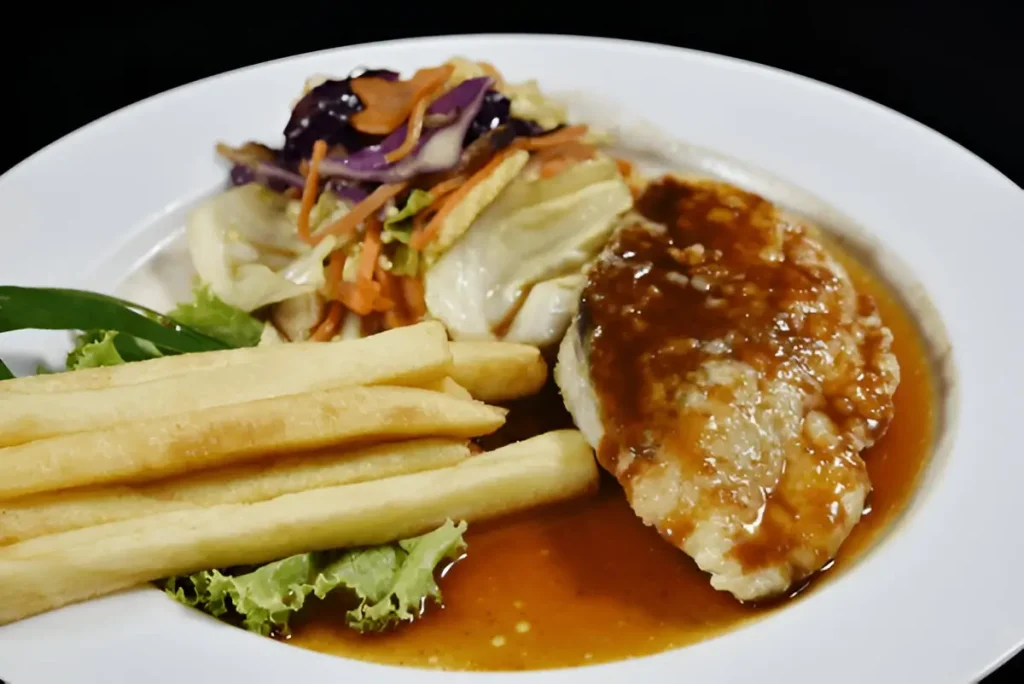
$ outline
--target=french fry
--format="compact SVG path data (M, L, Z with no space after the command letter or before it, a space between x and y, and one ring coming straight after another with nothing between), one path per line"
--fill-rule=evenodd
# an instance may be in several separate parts
M592 451L577 431L555 431L469 459L456 466L386 479L291 494L261 503L183 510L40 537L0 549L0 625L32 615L164 577L214 568L263 563L302 552L384 543L422 533L449 519L476 521L581 495L597 488L598 474Z
M378 441L395 441L425 436L469 438L491 433L503 424L506 410L418 388L378 386L352 387L274 398L192 412L94 431L70 434L0 449L0 500L49 491L108 483L138 483L187 472L300 451Z
M269 463L255 463L206 471L134 487L118 486L65 491L25 497L0 504L0 546L44 535L188 508L263 501L287 494L319 488L374 480L455 465L470 456L469 446L462 440L422 439L384 444L348 451L334 449L284 457Z
M104 428L129 422L257 400L353 385L400 384L414 385L439 379L447 373L451 360L447 336L441 324L416 326L412 333L387 334L348 342L270 346L274 353L241 364L235 363L146 382L98 389L51 393L0 393L0 446L14 445L57 435ZM155 362L148 361L122 366L127 370ZM231 354L227 351L212 354Z
M541 389L547 380L548 370L547 365L537 348L529 345L506 342L481 341L477 342L452 342L450 346L453 360L450 375L458 383L467 389L474 398L493 403L517 399L535 394Z
M456 382L450 376L439 379L420 385L425 389L444 393L454 397L469 400L473 398L470 392Z
M27 376L0 382L0 396L6 393L14 394L72 392L103 389L140 384L188 374L231 366L250 364L274 364L283 359L301 358L308 359L317 352L331 356L334 350L327 350L320 342L296 342L255 347L169 356L117 366L86 369L73 372ZM435 321L426 322L382 332L368 338L345 340L345 344L351 345L357 343L361 346L349 347L355 353L372 349L396 349L393 345L403 345L405 352L424 342L431 342L446 335L443 325Z

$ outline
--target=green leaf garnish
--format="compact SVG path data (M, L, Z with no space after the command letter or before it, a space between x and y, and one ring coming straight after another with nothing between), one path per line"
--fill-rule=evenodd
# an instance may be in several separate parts
M68 371L125 364L124 358L119 353L115 344L115 339L118 335L118 332L89 331L78 336L76 347L67 355L66 366Z
M413 232L412 219L416 214L430 206L435 200L431 193L418 189L414 189L407 200L406 205L394 215L384 221L382 240L385 244L396 241L407 245Z
M300 554L266 564L243 574L234 574L211 570L168 579L164 585L167 593L178 601L218 617L229 614L239 618L246 629L266 636L275 632L287 634L291 616L301 610L311 595L321 599L334 590L345 590L358 600L356 607L346 613L346 626L360 632L383 631L400 623L415 620L428 599L440 602L441 594L434 577L435 571L444 560L457 558L466 547L463 535L467 528L465 521L456 525L448 520L444 525L422 536L390 544L339 551Z
M214 294L208 285L202 285L195 288L193 302L179 305L167 315L179 323L189 326L235 347L249 347L258 345L264 327L262 322L242 310L225 303Z
M28 329L73 330L105 330L121 332L152 343L163 350L178 353L204 352L230 348L229 344L204 334L150 309L112 296L72 289L0 286L0 332Z

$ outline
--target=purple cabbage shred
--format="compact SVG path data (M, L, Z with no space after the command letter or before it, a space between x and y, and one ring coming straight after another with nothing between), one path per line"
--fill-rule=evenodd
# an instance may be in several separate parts
M295 106L284 130L285 142L283 152L286 157L293 159L304 159L311 155L313 144L319 139L325 140L329 146L342 145L350 153L381 141L384 136L374 136L358 132L350 123L351 116L363 109L363 104L352 90L351 83L354 78L365 76L396 80L399 76L397 72L381 69L368 69L355 72L343 80L329 80L311 90Z

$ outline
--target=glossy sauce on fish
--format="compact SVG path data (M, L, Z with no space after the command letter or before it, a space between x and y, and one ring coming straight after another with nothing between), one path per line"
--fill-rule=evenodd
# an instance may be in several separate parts
M589 374L604 428L597 454L602 465L622 483L634 510L712 575L712 584L744 600L762 600L782 594L827 563L858 520L871 485L860 453L885 432L893 414L892 395L899 382L898 362L890 352L891 334L882 324L872 297L859 293L842 268L812 236L809 228L784 215L764 199L724 183L666 178L651 183L635 201L639 217L622 228L591 270L581 301L580 351L589 361ZM581 411L581 400L570 394L573 411ZM581 365L567 357L567 369ZM560 381L574 385L573 375Z
M469 528L467 556L445 569L440 580L445 606L428 606L422 619L388 634L360 635L344 627L344 602L330 599L303 612L294 624L292 644L341 656L391 664L452 669L515 670L577 666L655 653L704 640L785 605L787 600L760 606L740 603L728 593L714 590L692 560L636 518L614 478L604 475L597 495ZM830 577L850 567L907 505L933 445L936 416L936 389L924 342L910 315L880 281L849 256L831 251L846 268L859 293L871 296L885 326L893 332L892 350L899 362L901 379L892 401L891 419L883 437L862 453L872 485L865 514L842 545L835 561L792 592L804 596ZM553 383L536 397L514 404L504 429L481 445L487 447L571 424Z

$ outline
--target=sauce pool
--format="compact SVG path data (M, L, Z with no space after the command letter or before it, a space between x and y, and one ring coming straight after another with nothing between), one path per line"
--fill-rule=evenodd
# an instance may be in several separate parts
M467 556L444 570L440 579L445 606L428 606L421 620L386 634L361 635L343 626L345 605L328 600L309 607L295 621L290 644L326 653L387 664L458 670L517 670L571 667L651 654L699 642L785 606L788 600L765 606L743 605L726 593L715 591L689 558L635 518L614 478L604 475L597 495L470 527ZM883 321L894 334L893 350L901 368L901 381L894 397L894 417L885 436L863 454L872 484L869 509L842 546L835 562L802 588L801 597L846 569L876 541L906 506L932 450L936 417L936 389L924 341L910 315L882 282L846 254L832 250L849 272L859 292L873 296ZM508 424L485 447L571 424L553 385L536 397L512 405Z

